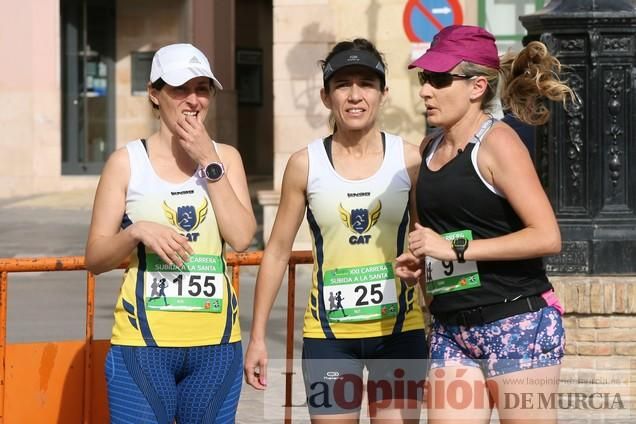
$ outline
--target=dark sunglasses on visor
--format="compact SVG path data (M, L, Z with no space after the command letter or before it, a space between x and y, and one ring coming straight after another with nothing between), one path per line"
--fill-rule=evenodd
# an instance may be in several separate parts
M461 74L445 73L441 73L420 71L418 74L418 78L421 85L428 83L433 87L437 89L446 87L452 84L452 83L455 78L464 79L468 79L473 78L473 76Z

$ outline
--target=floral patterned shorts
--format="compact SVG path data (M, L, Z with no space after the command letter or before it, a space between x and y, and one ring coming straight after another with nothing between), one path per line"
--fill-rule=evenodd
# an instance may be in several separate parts
M558 365L564 355L565 335L561 316L557 309L551 306L547 306L538 311L519 314L479 326L469 327L457 325L445 325L433 318L430 342L430 353L431 369L452 366L480 367L487 378L523 370Z

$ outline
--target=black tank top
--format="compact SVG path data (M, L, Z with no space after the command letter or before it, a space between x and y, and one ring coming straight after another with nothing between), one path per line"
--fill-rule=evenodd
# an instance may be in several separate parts
M476 156L479 142L496 120L492 119L485 123L464 150L435 173L429 169L426 159L439 144L442 135L432 140L425 149L416 187L416 201L419 220L422 225L430 228L439 233L444 233L468 229L472 230L473 239L486 239L504 235L523 229L523 224L507 200L491 191L480 178L471 159L474 150ZM546 276L541 257L536 259L501 261L478 261L477 266L481 282L480 287L438 295L434 296L430 309L433 314L450 312L504 302L517 298L540 294L552 288Z

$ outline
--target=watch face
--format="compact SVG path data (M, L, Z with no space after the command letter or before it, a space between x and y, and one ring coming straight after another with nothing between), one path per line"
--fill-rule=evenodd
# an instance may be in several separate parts
M462 237L463 238L457 238L452 241L452 246L455 248L463 248L467 245L467 241L466 239Z
M224 172L223 166L221 164L217 163L212 163L208 165L207 165L205 169L205 173L208 179L215 181L219 179L223 176Z

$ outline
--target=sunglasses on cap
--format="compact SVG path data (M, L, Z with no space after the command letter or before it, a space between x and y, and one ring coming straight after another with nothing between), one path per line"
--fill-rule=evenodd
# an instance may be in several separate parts
M445 73L441 73L420 71L418 74L418 78L421 85L428 83L433 87L437 89L446 87L452 84L452 83L455 78L464 79L470 79L475 77L473 76L461 74Z

